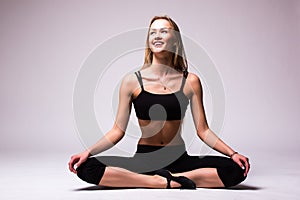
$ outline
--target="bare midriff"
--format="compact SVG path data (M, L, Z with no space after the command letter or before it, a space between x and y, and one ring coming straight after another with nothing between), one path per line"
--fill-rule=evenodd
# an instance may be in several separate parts
M138 121L141 129L142 134L141 138L138 143L138 144L145 145L157 146L176 145L180 145L184 144L184 142L181 136L181 128L182 120L170 120L166 121L150 120L143 120L139 119Z

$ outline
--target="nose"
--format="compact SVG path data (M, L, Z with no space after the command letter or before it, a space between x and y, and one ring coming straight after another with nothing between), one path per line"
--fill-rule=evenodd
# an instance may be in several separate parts
M156 34L154 39L157 39L155 40L160 39L162 38L160 33L158 33Z

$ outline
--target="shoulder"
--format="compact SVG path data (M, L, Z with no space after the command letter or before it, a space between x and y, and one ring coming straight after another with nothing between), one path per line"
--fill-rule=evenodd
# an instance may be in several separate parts
M131 73L127 74L123 77L122 82L122 83L127 85L128 86L133 85L131 84L136 84L137 82L137 78L135 74L134 73Z
M201 86L201 82L199 77L197 77L199 76L193 73L189 72L188 74L187 81L188 84L193 87L197 87Z
M138 84L138 80L135 74L133 73L128 73L130 74L126 74L122 79L121 87L120 90L127 91L125 92L129 94L127 95L131 95L136 88L137 88L139 83Z
M201 94L202 92L201 80L200 80L199 76L193 73L189 72L188 74L187 81L186 80L187 84L188 92L189 96L192 96L196 94Z

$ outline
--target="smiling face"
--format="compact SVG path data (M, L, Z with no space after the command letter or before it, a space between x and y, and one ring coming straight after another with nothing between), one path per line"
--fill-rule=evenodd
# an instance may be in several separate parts
M164 16L154 16L150 21L146 42L145 54L144 61L144 66L141 68L146 68L152 64L154 55L157 56L170 57L172 62L172 66L177 70L181 72L183 71L187 71L188 66L183 45L179 28L175 21L165 14Z
M156 19L151 25L149 31L149 47L153 53L168 52L172 51L172 47L173 48L176 41L173 29L171 25L167 20L163 19Z

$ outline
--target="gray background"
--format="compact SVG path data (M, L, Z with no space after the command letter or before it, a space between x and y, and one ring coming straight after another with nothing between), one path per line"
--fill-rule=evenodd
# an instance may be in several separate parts
M159 0L145 1L37 1L6 1L0 0L0 92L1 96L0 103L1 136L0 145L0 153L61 153L71 154L81 151L83 147L78 137L73 119L72 102L73 87L82 62L96 46L110 37L122 32L141 27L147 27L150 20L154 15L167 14L177 22L183 34L193 39L203 47L214 62L222 78L226 95L226 118L221 137L235 149L252 157L271 154L284 155L295 155L300 149L299 145L300 139L298 132L299 104L300 46L300 1L295 0L225 1L163 1ZM137 57L131 62L142 62L144 57Z

